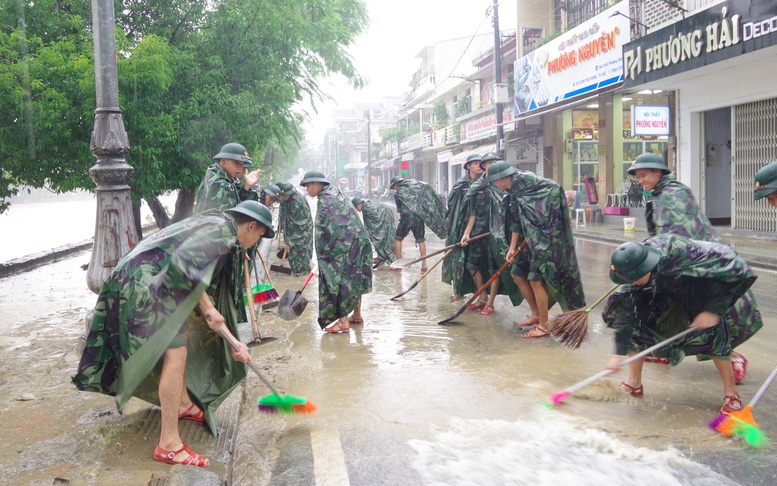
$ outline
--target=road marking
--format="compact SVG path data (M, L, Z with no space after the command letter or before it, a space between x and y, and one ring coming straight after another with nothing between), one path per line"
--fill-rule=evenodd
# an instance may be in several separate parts
M325 428L310 431L314 465L315 486L342 486L350 484L341 443L337 430L333 428Z

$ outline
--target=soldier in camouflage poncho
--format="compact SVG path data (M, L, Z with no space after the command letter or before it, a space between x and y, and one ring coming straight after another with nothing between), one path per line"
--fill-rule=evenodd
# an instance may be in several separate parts
M542 337L549 335L548 320L548 310L552 299L558 302L564 311L584 307L585 301L564 192L560 185L554 181L540 177L530 172L519 171L502 161L497 161L488 168L488 181L508 195L508 228L511 233L511 239L508 259L516 258L511 273L522 294L529 304L536 321L535 328L522 336L526 338ZM526 247L518 253L518 241L521 236L527 241Z
M286 183L278 183L281 193L277 199L280 203L280 213L279 218L285 245L285 252L293 274L299 276L310 272L314 241L313 228L313 221L310 208L307 199L290 184Z
M480 166L481 156L477 154L471 154L463 165L464 175L456 181L448 196L446 220L448 224L447 229L448 236L445 242L447 247L461 241L469 219L468 205L466 201L467 192L472 184L482 173ZM464 245L452 249L444 259L442 265L442 281L453 286L452 302L468 293L476 291L483 283L482 273L478 275L479 280L473 280L473 275L466 269L467 257L467 249Z
M207 467L208 461L183 445L178 432L178 418L206 422L214 436L218 431L214 420L216 409L245 376L244 362L250 361L250 355L244 344L233 350L218 334L235 337L237 322L231 284L233 277L229 261L234 247L254 245L261 236L272 237L270 212L256 202L249 201L229 210L229 214L214 210L199 214L167 227L143 240L121 260L101 289L74 383L78 389L113 395L120 411L132 395L162 407L162 431L154 459L163 462Z
M737 391L733 371L729 362L731 350L751 337L762 325L760 314L755 310L749 326L731 326L731 321L738 319L735 303L742 299L756 278L746 262L732 249L725 244L693 240L677 235L664 234L645 239L642 243L631 242L620 245L613 254L610 276L615 283L626 284L609 298L603 313L604 322L615 331L616 352L607 367L617 370L626 355L636 353L691 327L698 330L660 349L657 353L676 365L687 355L697 355L697 359L712 359L723 381L725 398L722 413L741 409L742 404ZM640 396L644 393L641 379L643 360L629 363L629 377L622 385L631 395Z
M361 296L372 291L372 250L368 236L351 202L339 189L332 187L323 174L317 171L309 171L300 183L311 197L318 197L317 212L315 223L315 243L319 272L319 313L318 322L323 331L330 333L346 333L350 331L350 324L363 324L361 313ZM348 314L353 311L353 315L349 319Z
M378 201L366 200L356 197L351 201L356 210L362 213L364 225L377 256L373 261L374 266L382 263L389 264L394 261L394 236L396 229L394 215L389 206Z
M717 233L706 216L701 211L688 187L681 183L671 174L662 157L653 153L640 154L629 169L628 174L634 176L647 195L645 215L648 232L652 236L659 234L675 234L696 240L719 242ZM733 334L745 333L758 320L755 297L749 289L744 296L736 302L735 308L731 310L729 324ZM746 376L748 360L738 352L731 351L731 362L737 383L741 383Z
M413 232L421 257L426 257L425 232L424 225L429 226L436 235L442 239L447 238L447 231L445 221L445 204L427 183L411 179L404 179L396 176L390 180L390 188L395 190L395 204L400 217L395 236L395 254L398 260L402 258L402 241L411 230ZM423 260L421 269L422 273L426 271L426 261Z

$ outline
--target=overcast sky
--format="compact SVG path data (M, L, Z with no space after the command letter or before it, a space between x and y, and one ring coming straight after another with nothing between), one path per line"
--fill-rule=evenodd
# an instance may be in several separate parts
M332 110L336 108L350 108L354 103L367 102L380 102L386 96L400 96L409 90L409 84L412 74L418 67L418 60L413 57L425 46L458 38L469 38L479 33L471 45L478 53L493 47L493 28L490 16L486 18L486 10L493 5L493 0L364 0L369 12L370 22L365 33L361 35L349 50L359 71L368 81L368 86L359 91L348 87L343 78L329 79L323 83L324 90L333 97L333 101L319 106L319 114L311 113L312 122L305 126L309 141L315 145L322 143L326 128L332 126L331 117ZM516 23L516 0L500 0L499 9L500 30L514 30ZM438 70L438 78L449 74ZM471 64L471 59L462 59L462 63Z

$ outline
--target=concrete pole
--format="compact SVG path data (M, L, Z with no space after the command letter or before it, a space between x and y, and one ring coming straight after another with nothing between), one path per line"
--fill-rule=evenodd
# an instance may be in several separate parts
M371 198L372 194L371 189L371 118L369 108L366 113L367 123L367 164L366 168L367 172L367 194L364 199Z
M90 143L90 151L97 159L96 164L89 169L90 176L97 186L95 190L97 201L94 246L87 274L87 282L89 289L96 293L121 259L138 241L131 204L129 183L134 169L124 159L130 149L119 106L115 40L115 17L113 0L92 0L92 15L94 38L96 98L95 121Z
M494 90L496 90L496 85L501 83L501 35L499 27L498 8L498 0L493 0L493 6L494 46ZM502 125L503 121L502 103L495 102L496 114L496 121L497 127L495 148L500 157L504 158L503 146L504 130Z

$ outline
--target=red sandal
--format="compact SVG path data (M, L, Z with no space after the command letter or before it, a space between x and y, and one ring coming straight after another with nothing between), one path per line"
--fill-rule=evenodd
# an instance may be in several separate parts
M190 414L193 408L196 408L196 404L192 403L185 411L179 414L178 418L180 419L189 420L197 422L203 422L205 421L204 417L204 413L202 409L197 408L197 412L193 414Z
M467 306L467 309L474 311L482 309L487 305L486 302L485 302L478 300L477 303L473 303Z
M521 338L528 339L545 337L550 335L550 330L541 328L537 325L530 331L523 334Z
M621 382L620 386L625 388L628 393L632 396L636 397L640 397L644 395L644 389L642 384L638 387L634 387L630 385L624 381L625 382Z
M746 377L747 371L748 362L746 358L740 354L738 357L732 357L731 362L736 385L738 385L742 383Z
M483 308L481 312L481 315L491 315L494 311L494 307L493 307L490 305L486 304Z
M158 462L176 465L191 465L204 468L209 467L209 460L204 456L200 455L189 449L187 444L184 442L181 448L175 451L169 451L162 449L158 444L155 449L153 459ZM174 461L174 457L181 452L185 452L189 455L181 461Z
M742 403L741 398L737 395L728 395L724 397L724 403L720 410L721 413L730 413L742 410Z

